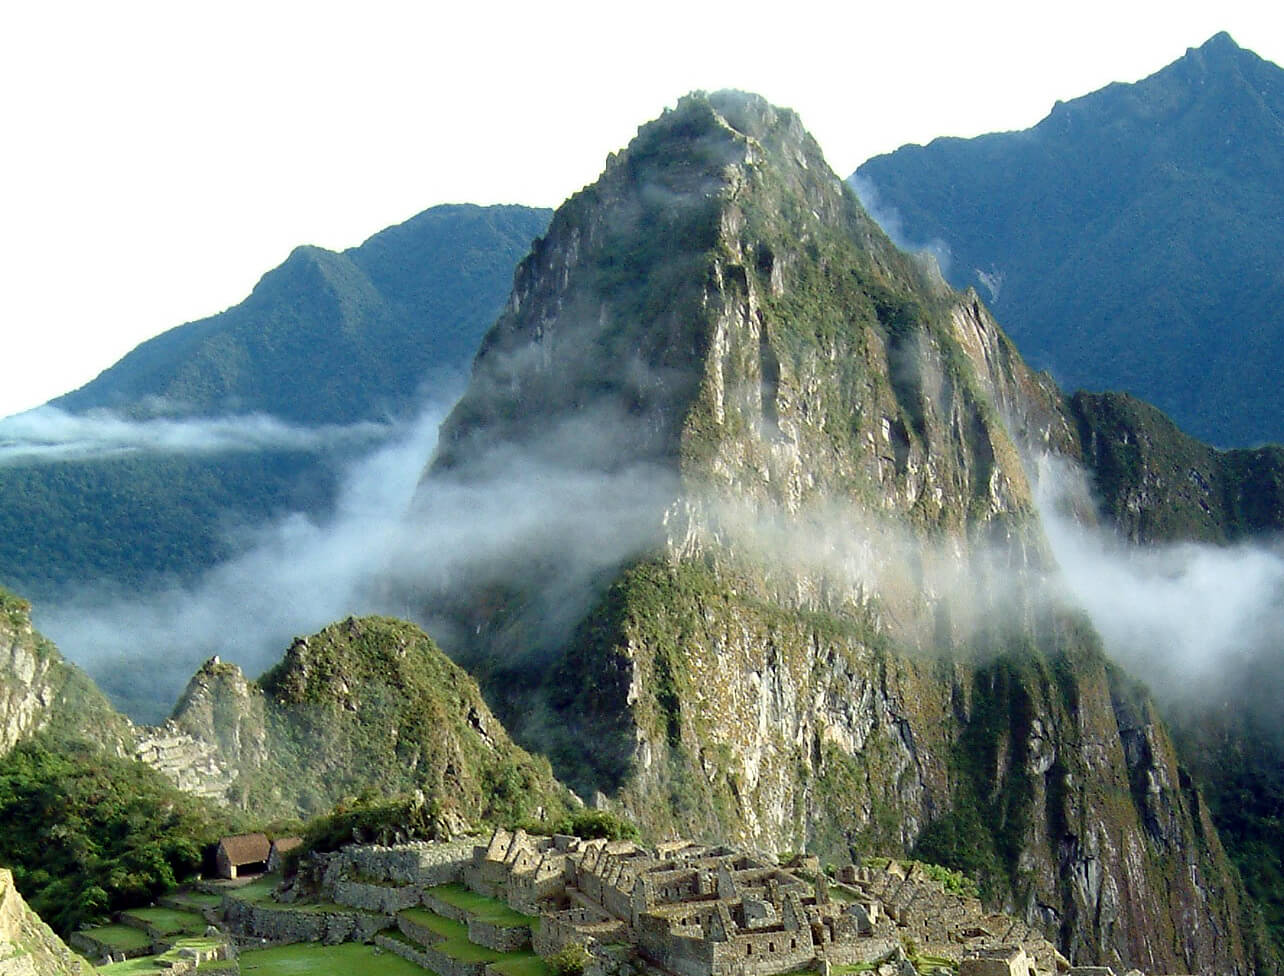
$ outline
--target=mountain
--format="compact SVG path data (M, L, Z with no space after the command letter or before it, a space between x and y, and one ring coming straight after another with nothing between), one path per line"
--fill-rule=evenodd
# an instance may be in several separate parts
M839 856L914 852L978 876L986 895L1052 935L1071 958L1173 971L1249 972L1257 946L1241 927L1241 892L1203 804L1146 692L1106 660L1089 624L1046 592L1055 575L1017 445L1001 418L1010 415L1025 439L1060 448L1075 438L1055 386L1029 370L974 295L953 293L928 267L896 250L831 170L796 115L739 92L687 96L610 159L601 179L566 202L518 270L509 302L478 353L469 387L444 425L416 506L424 520L451 490L514 500L512 545L493 545L505 526L487 524L470 568L421 581L414 591L447 648L478 674L495 709L523 745L548 753L563 780L657 834L685 833Z
M142 344L89 384L52 402L73 413L106 407L132 414L212 414L262 412L303 425L339 424L404 415L417 408L424 386L464 369L510 286L513 267L547 224L549 211L518 206L438 206L377 234L359 246L337 253L313 246L297 247L282 265L264 275L247 300L215 316L174 328Z
M62 942L27 905L20 894L14 887L11 872L0 868L0 971L9 976L86 976L93 968Z
M54 401L53 406L92 421L104 409L134 421L163 420L190 434L173 449L119 448L95 451L88 457L0 457L0 581L46 603L79 586L108 584L135 590L192 578L236 552L235 532L290 511L322 516L333 503L341 468L388 436L389 421L411 417L431 396L463 374L479 340L501 305L516 262L547 223L548 211L522 207L439 206L341 253L303 246L261 280L246 301L211 318L177 327L143 344L86 386ZM200 421L228 415L234 443L204 446ZM286 435L256 446L259 429L248 414L266 414L287 425ZM139 440L157 439L144 425ZM0 423L0 448L7 432Z
M1284 440L1284 414L1274 389L1284 358L1284 272L1270 257L1284 247L1284 70L1237 46L1224 32L1136 84L1114 84L1070 102L1058 102L1047 117L1028 130L963 139L944 138L870 159L851 177L871 206L909 242L947 251L946 275L957 288L973 287L985 295L1026 358L1036 367L1050 369L1065 388L1122 390L1155 404L1188 433L1213 444L1237 446Z
M57 740L88 739L112 754L125 755L132 749L133 733L129 723L114 710L89 677L61 656L56 647L32 628L29 602L0 587L0 758L20 742L43 733Z
M227 799L261 817L307 817L325 813L345 797L398 795L421 791L450 830L491 820L511 823L558 817L568 808L569 795L553 778L547 764L517 748L483 701L475 682L414 625L388 618L369 617L334 623L313 636L296 639L279 664L253 683L236 666L212 659L193 676L167 727L209 745L234 777Z
M220 836L273 820L284 822L373 808L413 812L438 837L486 823L561 822L578 803L553 777L548 763L518 748L484 702L476 684L412 624L385 618L351 618L294 641L279 664L255 683L234 666L212 658L193 677L169 721L157 728L135 727L109 705L98 689L30 625L28 603L0 590L0 769L0 862L11 867L18 887L43 916L64 933L109 912L150 902L202 867L202 850Z
M1210 554L1253 541L1269 550L1284 528L1284 447L1218 451L1186 435L1156 408L1125 395L1078 394L1066 401L1066 414L1073 418L1077 439L1067 452L1091 473L1097 511L1105 525L1130 543L1134 555L1198 543L1211 544ZM1263 911L1277 944L1284 945L1284 735L1278 719L1278 705L1284 694L1284 657L1276 618L1262 628L1249 619L1242 620L1233 653L1217 652L1218 667L1200 680L1194 694L1169 691L1164 706L1190 771L1204 786L1212 818L1248 888ZM1231 593L1244 587L1251 571L1227 568L1221 572ZM1239 561L1250 566L1263 557L1260 551L1240 551ZM1266 597L1276 607L1279 595L1272 590Z

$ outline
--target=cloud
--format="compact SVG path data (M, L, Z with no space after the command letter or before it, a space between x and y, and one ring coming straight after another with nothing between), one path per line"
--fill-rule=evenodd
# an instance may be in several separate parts
M374 441L390 434L388 424L362 423L346 426L298 427L263 414L221 416L204 418L132 420L102 409L75 415L47 405L0 421L0 465L41 464L90 460L132 454L204 454L228 452L251 452L270 449L313 450L326 446Z
M459 629L479 593L525 591L523 629L512 653L534 655L563 639L599 592L605 573L624 559L657 543L662 508L675 490L675 478L648 464L603 463L631 435L635 422L613 410L581 411L521 448L500 444L467 469L438 475L420 485L426 460L432 456L443 411L439 406L393 428L391 437L347 467L333 512L321 518L296 513L238 535L242 554L212 569L194 583L136 595L92 586L37 607L37 625L139 721L162 720L197 667L213 653L238 664L253 678L277 662L291 639L351 614L384 613L419 621L443 644L466 643Z
M253 676L275 662L294 635L311 632L332 620L369 609L362 588L379 573L415 489L424 458L431 453L442 410L428 409L415 421L388 428L393 433L346 470L333 511L321 519L297 513L248 531L238 538L242 554L212 569L192 585L173 585L140 595L102 587L85 587L35 607L38 626L72 659L86 668L113 697L141 720L156 721L165 715L197 665L215 653L240 664ZM216 421L176 425L192 436L214 431L232 441L238 428L232 417ZM252 421L251 431L287 429Z
M1196 709L1221 702L1228 696L1240 696L1246 707L1255 708L1269 700L1275 710L1284 680L1284 551L1278 539L1264 538L1226 547L1191 543L1144 547L1132 545L1074 515L1091 507L1090 491L1084 472L1062 460L1043 458L1037 464L1036 500L1052 550L1071 598L1089 614L1110 655L1167 701Z
M867 213L883 230L899 249L912 253L927 256L934 260L942 277L948 278L953 259L950 245L939 237L925 242L912 240L906 233L900 213L894 206L883 206L876 186L868 179L853 172L848 181ZM991 296L997 298L997 291Z

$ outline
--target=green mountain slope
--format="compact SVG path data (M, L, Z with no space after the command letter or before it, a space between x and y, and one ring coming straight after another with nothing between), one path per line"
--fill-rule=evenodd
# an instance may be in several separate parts
M1116 84L1056 107L1032 129L907 147L865 162L852 177L862 189L872 188L879 209L898 218L907 241L944 241L951 255L947 273L952 283L984 293L1030 363L1052 371L1065 388L1124 390L1156 404L1189 433L1218 445L1243 445L1284 440L1284 413L1273 390L1284 358L1284 273L1270 256L1284 247L1284 71L1219 35L1137 84Z
M0 587L0 758L23 741L42 734L57 742L89 740L110 754L125 755L132 751L133 733L127 720L118 714L86 674L62 657L56 647L32 627L29 602Z
M635 545L597 552L596 596L559 634L549 636L547 593L564 593L564 553L596 537L595 512L586 507L551 551L521 547L419 598L458 625L449 647L483 674L487 693L520 742L549 752L559 773L580 791L600 790L646 828L839 854L921 851L979 874L991 899L1020 911L1078 960L1246 973L1254 949L1242 936L1240 891L1196 792L1148 698L1106 662L1088 625L1038 598L1050 563L1017 449L999 417L1014 408L1051 440L1072 436L1053 388L1029 371L973 296L958 295L890 243L828 167L795 114L738 92L688 96L611 159L600 180L565 203L518 272L508 305L478 354L471 385L443 427L437 454L420 487L425 511L441 488L486 484L531 468L544 478L551 464L634 498Z
M483 331L493 320L511 282L512 268L547 222L549 211L520 207L436 206L340 254L313 247L297 248L282 266L266 274L246 301L211 318L178 327L145 343L84 387L53 402L72 413L108 409L133 418L201 418L226 413L263 413L308 429L403 419L421 408L427 397L463 377ZM192 577L234 552L229 531L293 510L321 516L333 502L338 469L388 435L386 426L354 431L320 431L307 445L189 451L127 451L80 460L0 462L0 581L49 603L71 586L108 583L135 589Z
M1267 546L1284 528L1284 449L1276 446L1220 452L1186 435L1157 409L1128 396L1080 394L1067 401L1067 414L1075 420L1079 442L1069 452L1091 472L1102 520L1143 551L1148 547L1198 542L1222 545L1255 540ZM1207 676L1196 694L1168 704L1167 711L1184 757L1207 795L1212 817L1249 890L1262 909L1277 945L1284 945L1284 734L1278 720L1278 704L1284 694L1284 659L1279 633L1260 634L1246 626L1237 652L1221 661L1216 673Z
M150 412L203 414L261 412L301 424L338 424L403 415L415 409L425 384L463 372L507 291L515 265L547 223L549 211L523 207L454 205L435 207L340 254L309 246L296 248L282 265L265 275L246 301L213 317L177 327L143 344L87 385L52 402L71 412L110 407L136 415Z
M514 745L500 722L491 715L474 681L414 625L388 618L351 618L293 643L280 664L252 683L235 666L212 659L194 676L171 718L171 726L215 747L223 764L237 776L229 795L235 804L260 816L305 817L324 813L345 797L398 795L421 790L443 824L452 829L486 820L507 822L558 817L566 811L570 796L553 778L548 766Z

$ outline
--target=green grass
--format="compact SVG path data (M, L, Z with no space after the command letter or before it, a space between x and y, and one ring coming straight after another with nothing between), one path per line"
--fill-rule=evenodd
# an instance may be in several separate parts
M161 907L132 909L124 914L130 918L136 918L150 926L163 935L182 933L202 934L207 926L204 917L196 913Z
M359 973L363 976L424 976L424 969L390 952L385 951L377 954L371 946L355 943L346 943L334 946L324 946L307 943L243 952L239 958L242 976L331 976L338 973Z
M105 966L96 967L95 972L109 976L151 976L169 971L157 961L159 957L153 956L145 956L119 963L115 963Z
M271 900L270 896L282 879L280 875L266 875L261 878L240 887L229 886L224 889L225 893L242 901L258 903Z
M449 884L428 889L429 893L446 903L458 908L487 923L509 926L530 925L536 921L533 917L515 911L502 901L477 894L460 884Z
M222 896L203 892L191 891L173 893L170 898L179 903L196 910L218 908L222 901Z
M188 938L175 941L173 948L162 954L144 956L123 962L97 968L95 972L117 976L152 976L152 974L164 974L170 972L170 963L177 961L180 957L180 949L187 947L209 949L219 944L221 940L209 938Z
M552 971L545 961L533 952L509 953L507 957L492 964L492 968L506 976L552 976Z
M441 936L443 940L467 940L467 927L462 923L444 917L425 909L415 908L409 908L398 913L400 917L404 917L410 922L423 927Z
M84 930L84 935L113 950L128 952L151 946L151 939L143 932L133 927L121 924L112 924Z

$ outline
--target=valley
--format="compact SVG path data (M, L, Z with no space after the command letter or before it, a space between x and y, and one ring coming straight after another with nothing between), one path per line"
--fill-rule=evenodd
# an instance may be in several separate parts
M934 262L898 249L833 170L795 112L741 91L687 94L609 158L602 174L551 214L527 208L436 208L342 253L300 248L237 308L157 338L57 406L81 418L208 425L233 407L279 418L314 447L286 458L278 441L241 452L0 465L0 507L14 518L0 601L0 864L13 872L13 943L52 973L91 971L33 918L32 907L102 973L427 972L442 976L709 976L1120 973L1280 972L1279 744L1270 719L1280 672L1273 615L1200 695L1183 695L1179 661L1166 682L1077 593L1063 533L1112 539L1120 563L1197 544L1236 554L1284 525L1278 447L1221 451L1188 436L1156 408L1124 394L1069 393L1029 365L976 290L955 291ZM103 690L38 631L31 616L67 582L116 576L113 584L196 607L168 637L143 636L149 616L122 601L115 640L148 648L112 658L88 640ZM212 881L220 839L302 837L280 871L244 882ZM438 428L425 389L477 349L469 376ZM191 532L140 523L85 494L88 478L116 503L192 519ZM296 600L327 616L284 637L262 608ZM40 528L46 519L85 534L64 560ZM129 545L68 514L83 505ZM241 563L200 539L242 539Z

